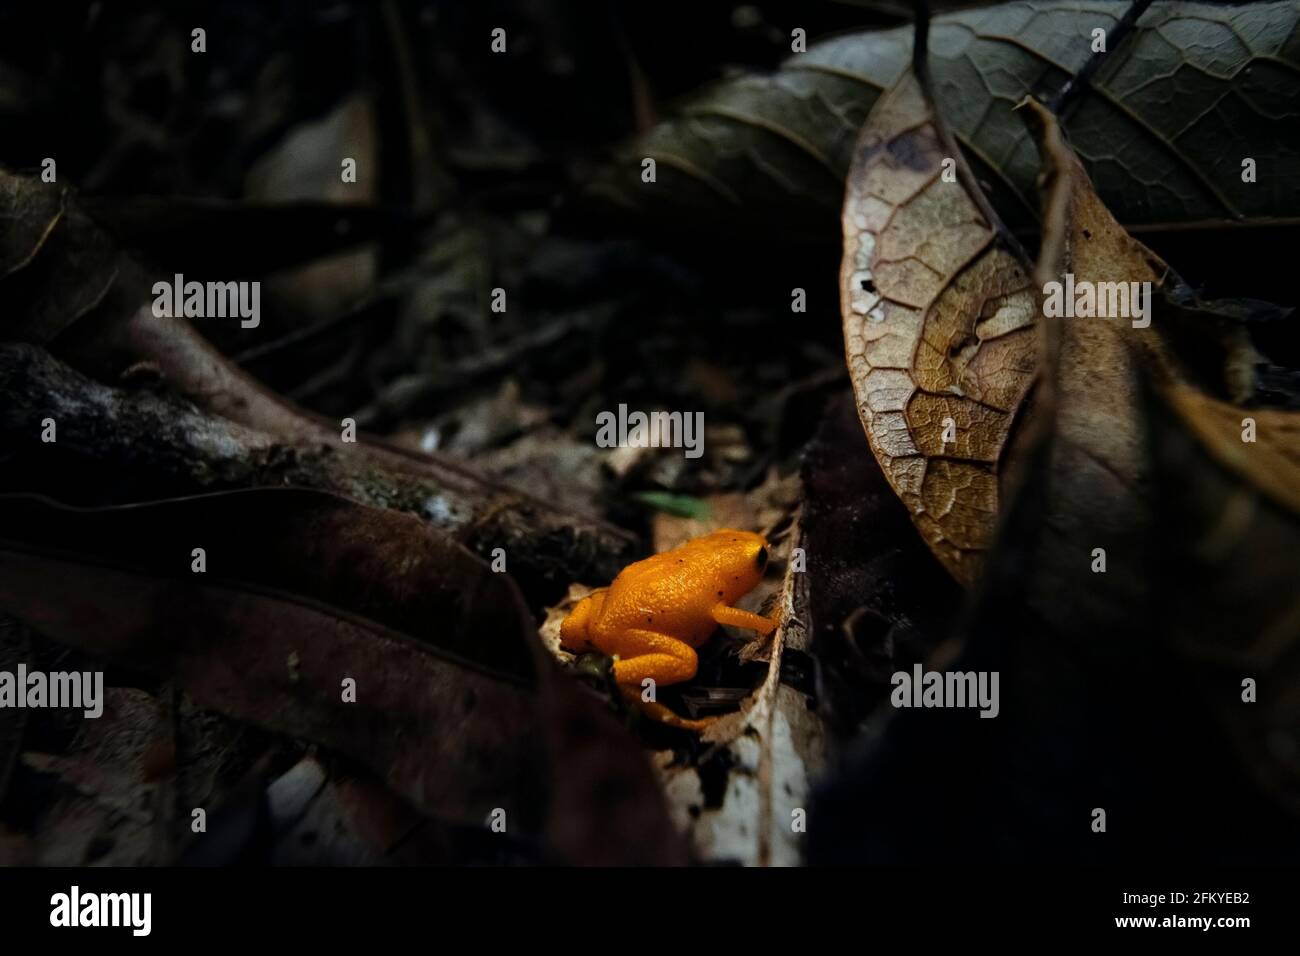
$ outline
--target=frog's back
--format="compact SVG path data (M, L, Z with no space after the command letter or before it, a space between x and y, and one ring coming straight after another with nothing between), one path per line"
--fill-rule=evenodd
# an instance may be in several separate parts
M700 614L701 605L706 616L712 603L706 605L700 591L702 567L678 549L644 559L624 569L610 586L610 596L601 624L610 628L636 627L658 631L673 629L681 630L684 623Z
M610 634L629 628L671 634L692 643L705 640L717 627L711 612L715 606L749 590L752 585L736 573L738 562L746 563L758 537L747 533L723 531L695 539L669 551L648 557L625 568L611 585L597 628Z

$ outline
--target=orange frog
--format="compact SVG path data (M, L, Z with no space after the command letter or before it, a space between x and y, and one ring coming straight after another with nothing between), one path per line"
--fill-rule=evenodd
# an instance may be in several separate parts
M701 730L716 718L692 720L679 716L663 704L642 700L643 682L648 677L656 687L687 681L697 673L697 650L722 623L768 635L778 626L776 620L729 606L760 583L768 560L768 544L761 535L737 530L720 530L625 567L608 588L598 589L578 603L561 624L561 645L572 652L595 650L614 658L614 676L624 696L657 721L684 729Z

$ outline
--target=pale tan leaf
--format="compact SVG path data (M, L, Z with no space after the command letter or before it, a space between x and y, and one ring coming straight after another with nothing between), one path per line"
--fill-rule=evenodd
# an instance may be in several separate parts
M846 353L860 416L872 450L928 545L954 577L965 584L975 579L999 510L998 468L1017 411L1034 378L1036 342L1032 326L1039 306L1025 269L956 177L944 178L944 151L932 110L910 70L877 104L859 138L848 180L843 219L845 248L841 271L841 300Z

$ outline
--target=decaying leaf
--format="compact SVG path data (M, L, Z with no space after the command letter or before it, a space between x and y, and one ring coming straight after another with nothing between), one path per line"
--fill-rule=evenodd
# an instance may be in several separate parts
M1017 411L1034 378L1036 343L1033 327L1038 302L1019 260L955 175L957 159L946 155L933 112L910 70L877 104L863 130L850 171L843 218L845 251L841 272L841 298L847 359L861 418L874 453L927 543L957 580L968 584L975 578L998 512L998 468Z
M104 690L104 711L99 719L84 722L69 752L62 754L25 752L22 763L31 771L51 777L56 781L51 805L43 809L43 818L34 846L39 864L71 866L92 862L102 865L146 865L153 861L152 838L160 816L166 810L160 781L149 779L145 756L160 734L166 718L156 700L142 691L111 687Z
M1001 693L996 721L956 711L880 708L863 758L821 795L812 816L811 855L815 862L971 859L1129 863L1144 860L1287 861L1300 847L1300 710L1297 706L1294 650L1300 640L1300 523L1275 485L1300 483L1292 456L1294 425L1275 409L1237 407L1204 394L1167 344L1175 314L1160 311L1161 285L1178 281L1169 268L1121 229L1098 199L1049 113L1030 103L1043 151L1047 203L1038 281L1151 282L1156 302L1149 328L1139 316L1043 316L1036 322L1042 342L1040 379L1021 430L1005 508L985 574L951 646L937 650L931 665L940 670L1000 675ZM1242 446L1241 415L1268 422L1272 435ZM1112 826L1103 841L1087 826L1087 808L1105 808ZM950 799L953 779L978 780L960 801ZM1216 826L1201 826L1208 806ZM1206 418L1207 400L1223 410Z
M4 176L0 178L0 278L27 264L35 255L59 223L64 213L65 194L63 190L45 188L34 180Z
M175 675L188 694L202 705L285 734L322 743L363 762L427 812L461 820L480 819L494 806L518 806L523 826L539 827L538 813L522 808L540 795L532 791L542 765L541 740L518 737L518 728L533 722L534 704L519 688L435 655L380 625L344 615L288 593L266 593L238 582L205 584L203 575L192 575L193 584L171 575L121 570L35 554L8 544L0 558L0 603L58 641L131 666ZM498 772L470 773L473 754L498 753ZM343 705L343 679L356 680L356 705ZM57 598L58 580L77 579L76 593ZM352 706L347 720L337 719L342 706ZM522 801L512 794L531 794Z
M1012 426L1036 374L1037 347L1032 325L1040 304L1028 281L1023 253L1001 240L1002 227L969 178L956 176L962 159L945 153L944 124L910 71L878 101L862 133L849 178L844 214L845 254L840 277L846 350L860 412L872 449L927 542L958 580L970 584L994 529ZM1136 362L1141 358L1165 385L1176 407L1187 407L1190 428L1217 429L1219 456L1229 462L1255 461L1257 478L1277 496L1295 498L1285 478L1277 479L1279 462L1259 455L1241 459L1238 409L1213 397L1186 391L1163 331L1145 325L1124 332L1117 320L1070 322L1054 347L1060 388L1088 397L1058 409L1056 454L1072 458L1056 470L1099 507L1105 504L1116 528L1132 519L1122 501L1140 510L1143 479ZM1059 157L1045 215L1045 238L1035 285L1066 278L1096 288L1146 281L1165 297L1183 284L1159 257L1128 235L1093 192L1083 165L1072 152L1064 159L1061 134L1043 106L1030 98L1027 116L1044 130L1045 150ZM1266 409L1260 413L1278 439L1287 413ZM1285 457L1286 442L1274 440L1264 446ZM1229 356L1221 364L1229 369L1243 360Z
M908 515L864 441L853 395L847 390L827 410L817 435L804 454L801 534L808 554L816 556L816 573L808 575L808 621L815 626L811 647L817 661L817 710L827 725L843 737L852 737L891 689L891 675L920 661L951 631L952 621L961 608L962 591L915 532Z
M290 737L322 744L368 768L423 813L478 826L494 808L505 808L521 833L547 833L556 852L592 862L678 861L680 852L644 758L609 717L559 676L532 636L532 620L512 582L410 516L302 491L260 491L114 509L71 510L33 498L0 499L5 539L0 546L0 605L52 639L123 666L171 677L199 705ZM191 572L193 539L207 539L206 573ZM614 821L624 835L619 841L591 833L591 821ZM271 535L249 540L244 531L278 525ZM345 698L345 680L355 681L354 701Z
M1296 681L1287 656L1300 642L1300 491L1300 413L1292 410L1240 406L1206 393L1169 345L1187 314L1169 307L1170 296L1185 285L1169 267L1119 226L1092 189L1082 166L1061 137L1054 118L1033 103L1028 107L1043 144L1049 211L1039 278L1072 273L1078 281L1151 282L1151 328L1135 328L1129 319L1065 319L1058 335L1052 497L1047 527L1067 527L1066 513L1079 513L1072 539L1077 560L1083 548L1102 544L1107 527L1115 537L1147 528L1154 543L1118 553L1121 589L1143 591L1161 644L1191 670L1188 684L1226 729L1257 782L1293 812L1300 810L1300 762L1295 758L1300 706L1286 689ZM1243 700L1244 678L1274 689L1257 703ZM1085 493L1107 478L1123 478L1126 494ZM1045 570L1070 558L1058 541L1041 564ZM1087 462L1104 462L1104 469L1087 476ZM1109 620L1124 612L1114 601ZM1124 379L1106 379L1119 368Z
M204 495L109 508L71 509L25 495L0 495L0 534L11 540L41 542L45 547L164 573L170 568L189 568L194 547L202 548L206 571L226 582L238 582L342 608L509 679L531 681L533 669L528 643L519 637L522 621L510 577L483 572L483 564L466 550L410 514L364 506L337 496L302 489L270 488Z
M1163 260L1125 231L1097 196L1082 164L1065 142L1054 117L1037 102L1026 101L1030 125L1038 130L1045 160L1047 228L1035 279L1043 284L1072 275L1074 284L1149 284L1148 314L1140 318L1120 317L1065 320L1059 343L1059 389L1089 396L1086 408L1062 405L1057 412L1059 433L1070 434L1112 473L1140 478L1138 418L1130 406L1138 401L1135 361L1153 381L1164 399L1214 458L1285 508L1300 514L1300 414L1284 409L1242 407L1204 392L1178 357L1170 341L1202 331L1187 327L1186 313L1169 307L1170 298L1186 289L1185 283ZM1245 438L1246 418L1254 422L1254 441ZM1223 345L1211 340L1209 348Z
M0 327L0 339L48 343L95 309L106 298L117 281L123 258L112 240L71 199L64 199L60 212L29 257L4 276L0 289L6 303L4 323ZM0 187L12 191L8 215L18 219L34 215L38 227L45 207L32 208L24 199L24 194L36 190L58 190L54 187L9 177L0 170ZM19 221L14 227L19 236L33 225Z
M1183 382L1169 382L1166 388L1166 398L1188 429L1192 431L1216 460L1293 513L1300 514L1300 416L1296 412L1268 408L1246 409L1216 399ZM1246 441L1243 436L1252 425L1255 433L1255 441Z

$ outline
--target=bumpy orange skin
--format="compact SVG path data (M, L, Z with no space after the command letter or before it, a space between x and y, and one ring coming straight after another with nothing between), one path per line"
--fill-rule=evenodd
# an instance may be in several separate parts
M688 680L695 675L698 663L695 651L723 623L768 634L777 626L773 620L729 606L760 583L767 562L768 546L762 535L736 530L720 530L626 567L608 588L598 590L578 604L561 625L561 645L572 651L596 650L615 658L614 677L630 698L638 699L646 677L661 686ZM698 722L667 719L671 712L658 706L643 708L657 719L684 726Z

